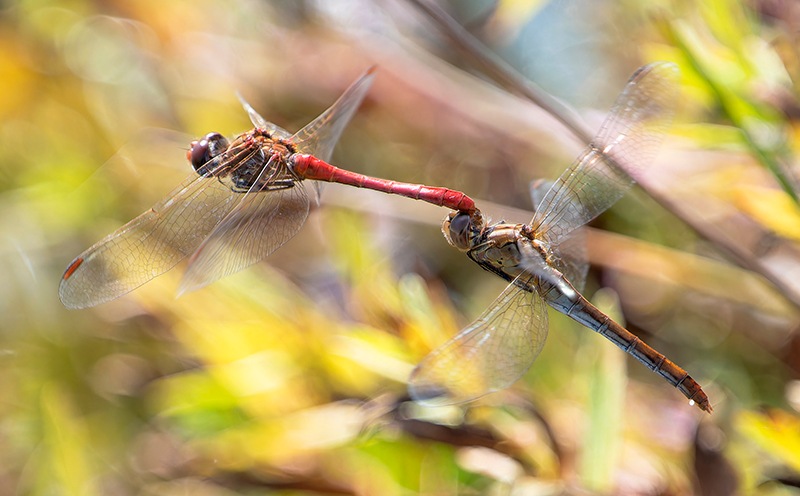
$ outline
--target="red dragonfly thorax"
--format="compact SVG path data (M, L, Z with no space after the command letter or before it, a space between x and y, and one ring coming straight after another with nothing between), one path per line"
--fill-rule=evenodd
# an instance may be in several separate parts
M237 136L231 143L219 133L209 133L204 138L192 142L186 156L195 171L202 176L212 176L227 182L233 191L243 193L291 187L294 181L300 179L292 175L288 165L290 157L296 153L296 147L288 140L274 137L268 130L258 127Z

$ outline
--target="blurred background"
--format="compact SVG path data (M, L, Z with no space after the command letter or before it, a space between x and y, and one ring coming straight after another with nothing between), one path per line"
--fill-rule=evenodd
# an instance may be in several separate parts
M589 129L596 129L635 68L658 59L675 62L682 70L682 96L675 124L641 184L591 226L588 240L592 268L585 296L697 378L712 399L712 416L691 407L677 391L599 336L552 311L550 337L538 361L517 385L463 407L424 409L408 401L405 382L414 364L488 307L505 285L446 244L439 231L444 209L337 185L329 185L298 235L262 263L176 300L183 265L116 301L87 310L67 311L57 297L58 280L73 257L165 196L191 172L184 155L190 140L214 130L232 136L251 127L236 98L238 91L267 119L293 132L316 117L368 66L378 64L376 81L334 152L334 163L364 174L460 189L478 200L492 219L526 223L531 219L530 180L558 177L585 145L548 113L494 78L416 3L404 0L268 1L36 1L0 2L0 270L0 494L381 494L798 494L800 483L800 251L800 218L796 190L800 72L800 4L787 0L712 1L476 0L437 3L500 59L574 109Z

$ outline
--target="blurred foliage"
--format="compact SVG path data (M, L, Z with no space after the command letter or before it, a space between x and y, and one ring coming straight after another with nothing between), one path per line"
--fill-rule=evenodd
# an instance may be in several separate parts
M529 374L514 387L463 407L426 409L407 401L405 382L415 363L487 307L504 285L443 242L438 226L444 210L330 185L299 235L262 264L176 300L180 267L115 302L84 311L65 311L56 297L61 272L74 256L163 197L190 172L183 157L189 139L213 130L232 135L250 126L235 97L238 90L268 119L296 131L329 105L356 75L375 62L380 66L376 83L336 150L335 161L352 170L392 179L446 185L482 199L486 214L522 223L530 219L529 180L557 176L583 146L541 110L489 84L419 11L401 0L316 2L202 0L198 2L21 0L0 6L0 228L3 232L0 289L0 494L575 494L792 494L800 483L800 347L797 300L766 282L766 275L795 291L800 283L796 182L800 113L800 9L790 0L738 0L637 2L472 0L444 6L477 37L543 89L572 103L595 129L633 69L651 60L673 60L684 73L680 117L647 180L691 217L742 249L761 269L734 266L711 240L699 236L640 192L634 192L594 224L624 235L590 232L591 279L587 296L688 371L706 387L716 411L710 417L688 406L682 396L601 338L553 312L549 343Z

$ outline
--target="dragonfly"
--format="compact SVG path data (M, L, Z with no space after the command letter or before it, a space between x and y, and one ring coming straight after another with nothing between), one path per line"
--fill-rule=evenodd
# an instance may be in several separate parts
M73 309L91 307L120 297L169 270L188 256L188 265L179 287L179 293L195 290L262 260L294 236L300 229L308 215L311 197L303 181L307 179L345 184L413 198L455 210L476 213L474 200L462 193L451 189L397 182L368 176L341 169L328 163L336 142L365 96L376 73L373 66L350 86L333 105L305 127L293 134L268 121L240 98L254 128L230 140L218 133L210 133L190 145L186 157L194 170L187 179L162 201L86 250L69 264L60 281L59 296L65 306ZM316 199L321 191L316 187Z
M699 384L683 369L596 308L581 294L588 268L581 227L614 204L631 186L643 167L650 163L674 112L678 96L678 67L671 63L661 62L642 67L631 77L596 136L569 168L565 170L542 197L529 224L498 223L488 226L481 215L464 211L452 211L444 221L442 230L447 241L484 269L508 281L509 285L486 311L453 338L433 351L418 364L409 378L409 393L416 402L432 406L463 403L511 386L528 370L542 350L548 333L547 305L600 334L658 374L705 412L713 411L708 398Z

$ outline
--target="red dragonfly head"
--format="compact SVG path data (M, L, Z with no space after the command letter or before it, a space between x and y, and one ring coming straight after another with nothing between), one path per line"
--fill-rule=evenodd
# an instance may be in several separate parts
M214 132L208 134L200 140L192 141L186 155L187 159L191 164L195 171L200 175L206 175L212 172L218 166L218 160L214 160L221 155L229 146L229 141L219 133Z

